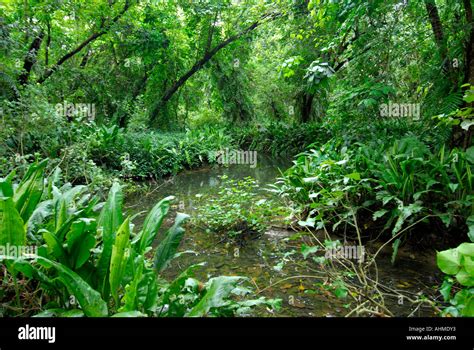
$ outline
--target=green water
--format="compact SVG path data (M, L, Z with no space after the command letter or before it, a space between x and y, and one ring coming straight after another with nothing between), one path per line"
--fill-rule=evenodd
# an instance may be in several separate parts
M333 294L314 286L316 282L324 283L321 279L299 278L294 276L311 276L315 274L308 267L300 263L301 255L284 265L281 270L276 267L285 254L292 251L299 252L301 244L300 240L288 240L295 232L273 226L259 238L248 242L242 247L222 242L222 238L192 227L188 227L179 251L189 250L195 252L183 255L176 259L166 273L168 277L172 278L189 265L204 262L208 263L195 274L202 280L219 275L237 275L250 277L257 291L261 291L259 295L271 298L281 298L283 303L282 310L274 314L267 310L258 310L256 316L344 316L348 311L344 306L344 301L336 298ZM176 197L165 227L171 224L175 212L185 212L192 216L200 202L196 198L196 194L205 194L216 190L221 182L218 176L225 175L235 179L251 176L259 181L261 187L273 182L279 175L279 169L283 170L292 164L286 160L259 159L257 167L252 169L247 165L235 165L228 167L211 167L193 171L185 171L170 179L148 185L149 189L146 194L135 195L128 198L126 208L133 213L149 211L153 205L166 196L172 195ZM401 249L397 266L390 266L389 250L378 261L380 280L387 286L394 288L402 288L412 294L429 292L439 281L430 276L437 276L433 253L422 255L405 254ZM386 301L397 316L406 316L412 312L412 306L395 299ZM434 315L430 309L420 308L414 316L430 316ZM144 217L140 215L136 221L139 227Z

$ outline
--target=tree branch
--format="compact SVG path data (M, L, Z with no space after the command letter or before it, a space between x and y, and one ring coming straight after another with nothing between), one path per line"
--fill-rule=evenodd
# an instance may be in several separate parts
M110 28L114 24L123 16L130 6L130 0L126 0L124 7L121 12L110 21L106 26L103 21L101 25L101 30L92 34L84 41L71 51L67 53L58 60L51 68L47 69L43 76L39 80L38 78L38 83L42 84L45 80L49 78L53 73L59 69L61 65L81 51L85 47L98 38L107 33Z
M152 111L151 116L151 123L155 120L159 111L171 98L178 89L186 83L186 81L202 68L210 59L222 49L243 36L252 31L262 24L265 19L273 20L279 17L280 14L273 13L271 14L266 14L239 33L229 37L225 40L217 45L213 48L205 53L203 57L199 60L170 87L165 92L158 103Z

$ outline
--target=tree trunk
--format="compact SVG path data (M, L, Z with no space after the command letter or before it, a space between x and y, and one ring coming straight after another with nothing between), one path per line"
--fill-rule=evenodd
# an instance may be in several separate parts
M308 93L304 93L302 97L301 114L301 119L302 123L306 123L310 121L311 117L312 107L314 96L313 94Z
M463 0L465 11L466 18L467 22L470 27L470 31L466 45L465 60L464 79L464 83L468 83L474 86L474 25L473 12L471 2L471 0Z
M443 28L439 15L439 13L436 5L435 0L424 0L429 19L431 25L435 40L436 44L437 44L440 55L444 67L450 67L449 62L447 62L447 47L444 35Z
M44 35L43 31L41 31L38 36L35 37L29 48L28 52L25 57L23 66L23 70L18 79L21 86L23 86L27 84L33 66L37 60L37 54L40 48Z

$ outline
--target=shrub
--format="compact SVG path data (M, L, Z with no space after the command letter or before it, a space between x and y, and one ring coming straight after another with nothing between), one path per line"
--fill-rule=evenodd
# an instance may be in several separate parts
M287 200L294 210L311 225L319 228L328 227L333 230L362 227L377 234L388 230L395 238L393 246L395 255L401 241L417 224L430 223L435 227L437 222L441 222L454 232L462 232L473 239L473 205L474 201L472 168L474 161L472 147L465 152L454 148L448 154L444 146L434 153L422 142L409 136L391 144L383 144L378 147L359 144L357 148L353 147L349 150L339 142L332 141L319 148L303 153L296 158L295 165L286 171L273 190ZM381 218L385 218L383 226L378 225Z

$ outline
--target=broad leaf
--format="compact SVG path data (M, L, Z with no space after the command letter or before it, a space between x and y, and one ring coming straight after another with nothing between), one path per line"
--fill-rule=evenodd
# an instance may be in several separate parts
M42 257L38 257L37 260L40 264L47 268L54 268L58 273L58 278L66 287L71 294L74 295L80 305L86 316L91 317L104 317L108 315L108 311L106 302L101 297L100 293L95 290L76 273L63 265Z
M4 198L0 198L0 245L5 246L9 245L14 246L25 246L26 242L26 234L23 220L17 210L11 197L7 198L3 197Z
M167 214L170 206L170 202L174 197L170 196L170 197L165 198L155 205L146 218L144 222L142 230L139 237L139 252L142 253L146 250L147 247L151 246L162 224L164 218Z
M193 317L201 317L206 315L213 308L222 307L228 303L227 299L240 281L244 280L244 277L234 276L219 276L209 280L206 285L206 291L202 299L190 310L186 316Z
M155 269L159 272L163 271L167 266L169 262L174 256L176 252L184 234L185 230L181 226L190 216L179 212L176 216L175 221L173 225L167 232L163 240L162 240L157 248L154 261L154 265Z
M445 273L445 274L454 275L458 273L460 269L461 259L461 255L459 254L457 249L451 249L443 251L437 253L437 264L441 271Z

